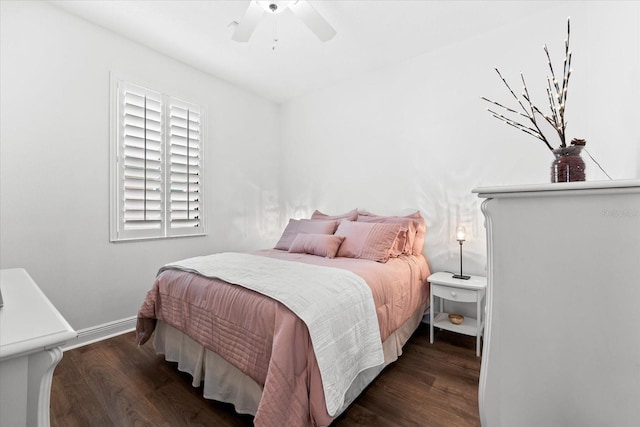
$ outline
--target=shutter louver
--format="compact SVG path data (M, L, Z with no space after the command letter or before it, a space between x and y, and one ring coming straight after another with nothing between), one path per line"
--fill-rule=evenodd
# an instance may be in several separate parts
M201 203L201 120L199 108L172 102L169 108L169 170L169 226L174 234L186 234L195 233L197 228L201 226L202 222L200 215Z
M161 237L163 228L162 195L162 109L161 95L130 85L123 85L121 124L122 140L123 145L120 158L123 190L121 194L123 198L121 208L123 230L154 230Z

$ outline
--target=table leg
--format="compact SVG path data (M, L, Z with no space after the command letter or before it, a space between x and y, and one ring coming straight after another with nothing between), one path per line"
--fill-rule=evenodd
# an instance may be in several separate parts
M478 357L480 356L480 352L481 340L480 341L481 333L480 327L481 323L481 299L479 296L478 299L476 303L477 307L477 312L476 316L477 322L476 329L477 327L476 344L476 356Z
M54 370L57 365L63 357L63 352L59 346L29 355L28 368L27 420L27 426L50 427L50 398L52 381Z
M433 293L431 293L430 298L430 343L433 344L434 340L434 312L435 310L434 297Z

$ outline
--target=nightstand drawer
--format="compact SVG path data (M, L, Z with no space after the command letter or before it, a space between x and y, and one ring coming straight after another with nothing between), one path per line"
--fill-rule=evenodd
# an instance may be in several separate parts
M473 290L469 290L438 285L431 284L431 291L435 296L449 300L453 301L468 302L476 302L478 297L477 296L477 291Z

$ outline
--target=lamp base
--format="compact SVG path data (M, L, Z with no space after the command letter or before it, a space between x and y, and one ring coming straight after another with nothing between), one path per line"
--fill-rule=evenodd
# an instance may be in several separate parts
M456 274L452 275L453 278L466 280L470 279L470 276L468 275L463 275Z

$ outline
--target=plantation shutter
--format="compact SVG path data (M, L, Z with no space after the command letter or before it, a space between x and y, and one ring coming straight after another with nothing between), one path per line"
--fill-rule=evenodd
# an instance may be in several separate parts
M169 235L201 234L202 222L201 214L202 198L202 148L201 113L198 107L170 97L168 109L168 140L169 144L167 164L169 169L168 184Z
M207 234L203 214L203 115L201 107L178 99L119 79L112 74L111 85L111 122L112 126L110 160L110 241L119 241L201 235Z
M127 83L121 83L120 106L119 115L120 149L118 158L120 179L119 204L119 238L159 237L164 234L163 226L162 133L162 98L159 93Z

